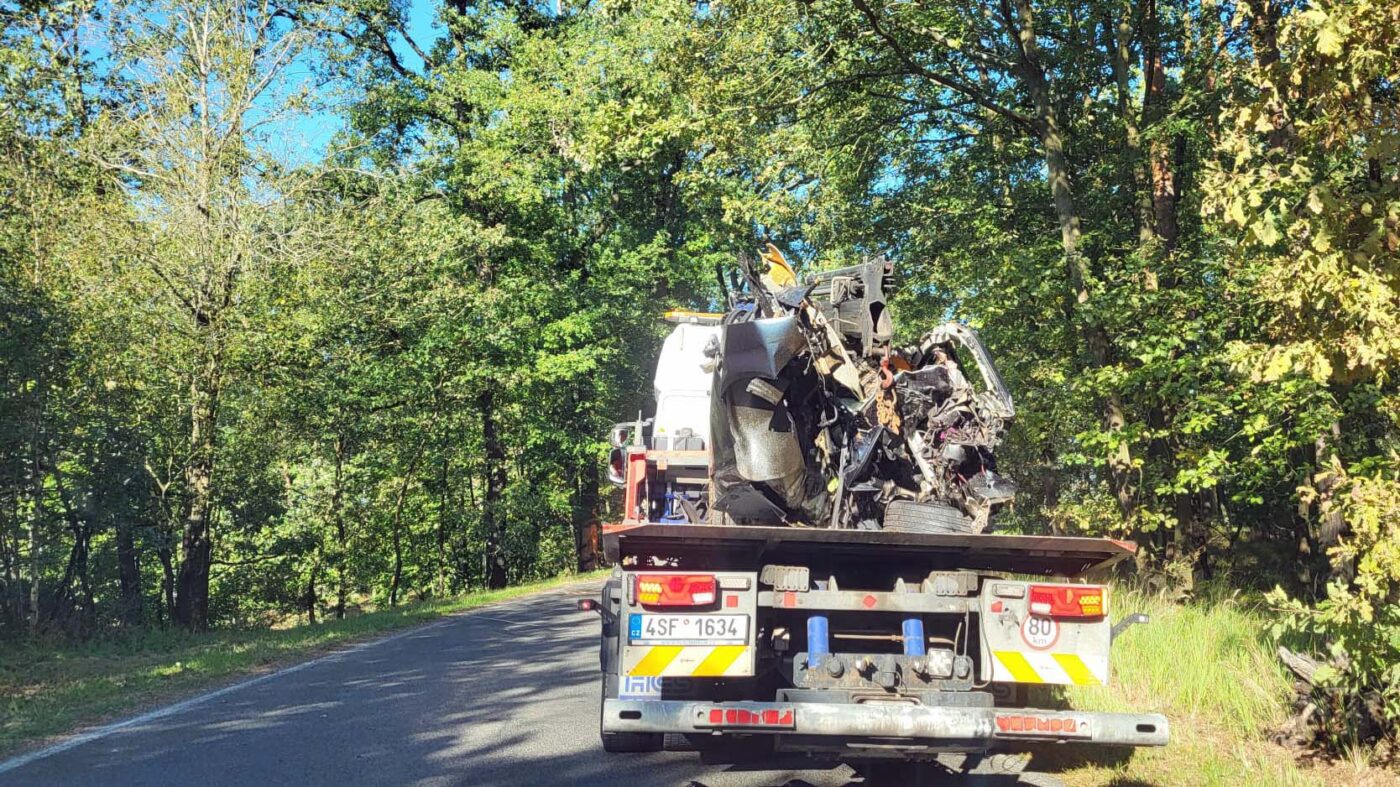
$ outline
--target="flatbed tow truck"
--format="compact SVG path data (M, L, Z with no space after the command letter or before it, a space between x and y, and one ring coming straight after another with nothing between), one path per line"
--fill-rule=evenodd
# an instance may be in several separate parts
M624 491L623 521L603 527L603 549L614 568L598 599L581 599L579 608L601 614L601 739L608 753L695 750L704 760L764 766L788 755L849 764L876 783L909 783L930 764L1021 769L1028 748L1061 743L1120 747L1165 746L1169 738L1168 720L1158 713L1107 713L1032 706L1028 689L1035 685L1106 685L1110 680L1110 646L1127 628L1147 617L1114 609L1105 572L1137 551L1133 543L1109 539L916 529L801 526L798 522L736 524L717 514L706 482L714 448L710 379L672 371L693 369L717 323L680 325L667 341L656 376L657 417L614 427L609 475Z

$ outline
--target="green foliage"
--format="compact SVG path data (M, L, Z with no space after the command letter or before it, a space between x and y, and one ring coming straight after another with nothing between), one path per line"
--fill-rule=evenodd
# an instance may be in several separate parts
M613 512L600 472L607 425L646 408L664 308L716 306L732 255L774 240L809 268L889 253L904 285L892 301L906 338L954 315L979 330L1018 401L1018 419L1000 459L1021 490L1003 529L1133 538L1144 582L1187 596L1198 579L1280 591L1294 633L1346 654L1352 695L1393 679L1394 459L1400 440L1398 20L1392 7L1364 0L1305 5L1011 0L974 14L950 1L545 3L433 3L435 38L417 41L411 2L284 2L275 16L240 0L193 4L249 23L219 25L212 80L188 80L191 45L168 1L5 4L0 62L0 623L5 637L165 624L195 589L201 527L207 533L213 625L345 615L367 599L390 603L540 577L574 564L590 524ZM324 155L287 160L278 139L323 94L345 122ZM99 37L112 58L95 60L78 33ZM321 81L298 83L284 66L293 59ZM199 107L236 111L205 125Z
M1369 743L1400 728L1400 463L1394 455L1371 475L1349 475L1338 463L1327 475L1338 482L1321 504L1324 513L1336 509L1349 525L1349 532L1328 553L1340 570L1328 586L1326 597L1312 606L1290 597L1279 588L1268 597L1285 616L1275 625L1278 635L1289 641L1321 644L1327 658L1314 675L1314 699L1319 708L1317 723L1329 744L1338 749ZM1304 497L1316 494L1310 487Z
M1334 747L1370 741L1400 729L1400 605L1400 487L1397 478L1394 402L1400 354L1400 183L1394 175L1400 143L1395 86L1400 74L1400 18L1391 7L1367 1L1316 4L1283 19L1277 30L1277 62L1243 62L1240 69L1249 93L1224 113L1219 163L1208 172L1205 208L1225 225L1236 287L1260 304L1260 334L1233 342L1231 358L1257 384L1291 392L1290 411L1306 413L1318 438L1316 469L1300 480L1299 499L1323 523L1344 523L1340 530L1314 539L1331 563L1323 597L1313 605L1278 588L1270 597L1285 615L1279 630L1320 647L1328 662L1316 673L1319 725ZM1268 419L1260 415L1255 440L1269 433Z

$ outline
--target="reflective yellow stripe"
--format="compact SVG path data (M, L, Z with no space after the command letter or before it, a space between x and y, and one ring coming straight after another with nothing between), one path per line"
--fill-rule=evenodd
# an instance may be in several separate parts
M726 671L746 650L746 646L740 645L738 646L715 646L710 654L691 672L691 676L723 676Z
M660 676L668 665L682 652L684 646L653 646L649 651L646 656L629 671L630 676L651 677Z
M1040 676L1021 653L1013 651L995 651L994 655L1007 669L1011 674L1015 682L1028 683L1039 683L1043 682Z
M1055 660L1076 685L1096 685L1100 683L1099 679L1091 673L1085 664L1077 655L1068 653L1053 654Z

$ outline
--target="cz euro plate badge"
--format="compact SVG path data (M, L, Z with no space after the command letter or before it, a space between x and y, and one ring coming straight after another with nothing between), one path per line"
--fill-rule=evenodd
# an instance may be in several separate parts
M629 618L628 645L748 645L748 615L736 614L712 615L671 615L630 613Z

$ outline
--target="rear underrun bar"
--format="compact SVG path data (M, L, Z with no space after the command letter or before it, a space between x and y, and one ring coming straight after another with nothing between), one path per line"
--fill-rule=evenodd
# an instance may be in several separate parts
M887 744L902 740L912 746L939 742L951 748L985 748L1000 743L1039 741L1134 746L1165 746L1169 739L1168 719L1160 714L1102 713L1032 709L927 706L885 702L850 704L799 702L795 703L658 701L608 699L603 706L603 730L610 732L666 733L736 733L841 738L843 743L858 745L862 740L878 739ZM745 711L743 717L759 723L728 728L713 721L717 709L725 711L717 717L726 718L728 710ZM762 724L768 717L781 721L771 727Z

